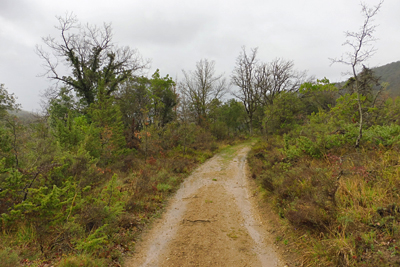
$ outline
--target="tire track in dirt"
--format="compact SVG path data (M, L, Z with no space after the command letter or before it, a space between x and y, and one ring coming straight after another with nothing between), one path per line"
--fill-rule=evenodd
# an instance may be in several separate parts
M248 189L246 156L251 147L241 145L235 147L235 152L232 156L227 152L216 155L197 169L182 183L181 187L170 201L162 218L155 222L152 229L142 237L143 241L138 243L136 253L126 261L126 267L141 266L243 266L284 266L274 246L273 241L268 232L268 226L262 220Z

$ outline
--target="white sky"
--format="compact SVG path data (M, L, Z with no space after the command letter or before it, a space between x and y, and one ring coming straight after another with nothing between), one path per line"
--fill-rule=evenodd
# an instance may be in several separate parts
M215 60L218 73L224 72L228 79L243 45L249 50L256 46L259 50L258 59L267 62L279 57L288 60L294 60L296 70L306 70L317 78L328 77L333 83L344 79L341 73L347 71L349 67L338 64L331 66L328 58L339 58L347 49L341 45L345 40L344 31L358 31L363 20L359 1L353 0L188 0L95 0L0 0L0 80L10 92L15 93L24 109L30 111L39 109L40 93L51 85L50 81L37 75L43 72L42 62L35 52L35 44L42 44L41 37L49 35L57 37L58 31L54 27L57 23L55 16L61 16L68 12L73 12L82 23L101 25L105 22L112 22L114 42L121 46L127 45L138 50L143 57L152 60L149 76L158 68L162 76L168 74L174 78L182 79L182 69L193 70L197 61L204 58ZM375 36L380 39L375 44L377 52L366 65L376 67L400 60L400 0L385 0L381 10L374 20L378 26ZM366 0L367 5L376 5L379 0Z

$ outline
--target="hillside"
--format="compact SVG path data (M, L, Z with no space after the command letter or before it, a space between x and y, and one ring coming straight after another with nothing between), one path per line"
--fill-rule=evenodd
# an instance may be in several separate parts
M377 75L381 77L382 81L390 83L389 84L388 91L389 91L391 95L396 96L400 95L400 61L396 61L398 62L393 62L373 69Z
M11 116L12 115L15 115L22 120L31 120L35 118L34 114L28 111L22 110L16 111L12 110L14 111L10 111Z

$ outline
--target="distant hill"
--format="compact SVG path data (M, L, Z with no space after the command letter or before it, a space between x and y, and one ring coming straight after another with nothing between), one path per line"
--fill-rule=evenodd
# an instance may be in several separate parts
M382 82L388 82L389 84L388 91L391 95L395 96L399 96L400 94L400 61L390 63L373 69L375 73L378 77L381 77Z
M24 121L29 121L35 119L35 115L32 113L27 111L21 110L17 111L10 111L10 114L15 115L19 118Z

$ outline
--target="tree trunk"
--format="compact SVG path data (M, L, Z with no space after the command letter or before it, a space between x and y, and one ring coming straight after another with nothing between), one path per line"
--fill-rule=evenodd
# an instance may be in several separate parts
M359 134L356 141L355 147L357 148L359 147L362 136L363 117L362 106L361 100L360 99L360 95L358 91L357 93L357 97L359 112Z

